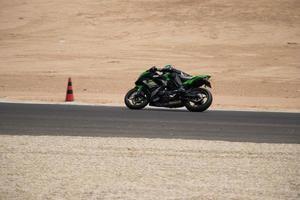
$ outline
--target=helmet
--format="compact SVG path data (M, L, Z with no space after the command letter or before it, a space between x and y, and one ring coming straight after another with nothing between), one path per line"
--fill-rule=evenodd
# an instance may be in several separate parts
M166 69L173 69L172 65L169 64L164 67Z
M166 65L162 70L162 71L169 72L173 72L175 68L171 65Z

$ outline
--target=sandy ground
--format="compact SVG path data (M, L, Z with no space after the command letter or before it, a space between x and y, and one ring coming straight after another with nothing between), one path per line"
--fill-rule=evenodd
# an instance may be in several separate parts
M193 140L179 140L116 138L99 138L44 136L36 137L30 136L0 136L0 199L97 199L216 199L262 199L266 200L285 199L300 199L300 145L294 144L267 144L239 143Z
M251 1L229 0L118 0L111 1L88 0L84 1L78 0L0 0L0 100L26 100L60 102L64 101L67 78L72 76L76 101L88 103L122 103L124 94L131 88L136 77L143 71L153 65L173 64L179 68L191 74L212 74L214 101L213 108L237 108L271 110L300 110L300 0L265 0Z
M124 95L141 72L153 65L172 64L191 74L208 74L212 75L214 101L213 108L268 110L283 110L300 111L300 0L266 0L250 1L228 0L40 0L0 0L0 100L17 100L55 102L64 102L67 78L72 76L76 102L90 103L122 104ZM181 140L107 138L0 136L0 199L184 199L299 199L300 183L300 145L276 144L260 144Z

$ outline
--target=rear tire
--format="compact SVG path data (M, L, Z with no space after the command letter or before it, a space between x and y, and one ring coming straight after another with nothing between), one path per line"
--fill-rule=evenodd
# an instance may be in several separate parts
M199 97L200 98L198 99L203 99L197 103L195 100L195 99L188 100L185 102L185 106L189 111L194 112L202 112L208 109L212 103L213 98L211 93L209 90L202 88L196 88L191 92L196 93L198 93ZM201 98L200 97L201 95Z
M137 88L132 88L134 89L129 90L125 96L124 101L126 105L129 109L141 109L145 107L149 102L149 98L145 92L144 94L143 90L140 95L136 93L138 92Z

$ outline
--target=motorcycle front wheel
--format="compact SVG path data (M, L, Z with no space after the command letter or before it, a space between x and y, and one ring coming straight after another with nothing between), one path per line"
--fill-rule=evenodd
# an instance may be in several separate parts
M189 111L194 112L202 112L208 109L212 103L212 99L213 100L211 92L209 90L202 88L196 88L191 92L194 94L193 97L187 98L189 99L185 102L185 106Z
M125 96L124 101L126 105L129 109L141 109L145 107L149 102L149 98L148 98L147 94L142 91L139 93L137 89L138 88L134 88L130 90L129 90Z

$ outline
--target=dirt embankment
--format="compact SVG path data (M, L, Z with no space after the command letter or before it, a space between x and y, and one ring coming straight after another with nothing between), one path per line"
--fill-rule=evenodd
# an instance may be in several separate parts
M201 1L187 0L152 0L104 1L88 0L83 2L79 0L15 0L7 1L1 0L0 5L0 99L7 99L53 101L64 101L67 77L72 76L74 83L76 101L95 103L122 103L123 96L133 83L140 72L153 65L172 64L191 74L211 74L213 78L214 108L235 108L300 110L300 2L293 0L268 0L250 1L228 0L224 1L208 0Z

